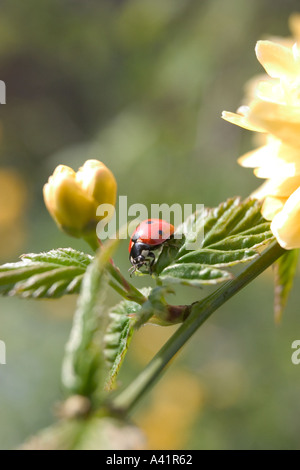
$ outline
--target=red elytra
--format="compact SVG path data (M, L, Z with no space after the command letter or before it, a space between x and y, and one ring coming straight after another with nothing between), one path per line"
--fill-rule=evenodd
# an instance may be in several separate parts
M132 247L134 243L143 243L150 246L156 246L161 244L170 238L174 233L175 229L173 225L161 219L147 219L139 224L132 236L130 240L129 247L129 252L131 252Z

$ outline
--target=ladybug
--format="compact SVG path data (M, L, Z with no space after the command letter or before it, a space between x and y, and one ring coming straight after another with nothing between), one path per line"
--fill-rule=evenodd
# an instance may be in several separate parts
M153 251L161 247L165 242L173 237L175 229L173 225L161 219L147 219L139 224L131 237L129 245L129 259L132 265L131 272L133 272L145 265L147 265L149 269L149 273L151 274L153 265L155 261L155 255Z

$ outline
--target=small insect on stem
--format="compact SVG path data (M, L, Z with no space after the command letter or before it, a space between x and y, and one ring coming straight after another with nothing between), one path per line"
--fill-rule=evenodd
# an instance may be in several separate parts
M173 225L161 219L147 219L139 224L131 237L129 245L129 259L132 265L132 266L129 270L131 275L145 265L149 274L152 274L152 269L156 259L154 251L162 246L165 242L173 237L175 229Z

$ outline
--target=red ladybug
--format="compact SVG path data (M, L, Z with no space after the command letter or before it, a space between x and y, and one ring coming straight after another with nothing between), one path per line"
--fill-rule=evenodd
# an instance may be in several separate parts
M147 219L139 224L131 237L129 245L129 252L130 254L129 259L132 265L131 271L134 272L144 265L148 265L150 274L151 274L153 265L155 261L155 255L153 251L159 248L166 241L173 237L175 229L173 225L161 219Z

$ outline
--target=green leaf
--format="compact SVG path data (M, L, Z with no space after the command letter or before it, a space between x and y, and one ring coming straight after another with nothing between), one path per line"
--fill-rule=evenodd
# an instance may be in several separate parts
M208 284L214 284L225 281L232 277L227 268L250 261L259 255L258 249L274 239L273 235L270 229L270 223L264 220L261 214L261 202L251 199L243 201L239 198L230 198L216 208L199 211L191 215L184 224L176 229L176 234L182 234L182 240L175 240L177 247L171 249L173 240L168 241L155 266L155 272L163 282L168 284L177 283L199 287ZM191 243L195 245L191 250Z
M239 263L248 261L257 256L257 252L254 250L234 250L230 251L213 249L205 249L201 250L193 251L181 257L176 263L193 263L209 265L215 267L232 266Z
M202 247L207 247L227 238L228 236L241 233L250 228L257 225L263 221L260 211L261 211L261 204L255 200L249 199L243 202L238 198L233 198L223 203L217 208L212 210L205 222L204 230L205 236Z
M75 250L71 248L60 248L46 253L34 254L27 254L22 256L20 261L16 263L10 263L0 266L0 294L13 296L16 295L25 298L57 298L67 294L73 294L79 292L83 276L86 270L93 258L86 254Z
M174 318L170 318L169 306L165 299L165 294L174 292L170 288L164 287L157 287L153 289L149 288L142 289L142 293L148 299L141 305L131 301L122 301L111 309L109 315L109 323L104 338L104 355L109 368L108 377L106 381L106 390L110 390L114 387L117 375L123 362L133 335L134 331L152 319L154 324L167 325L174 324ZM178 316L178 322L183 321Z
M166 267L170 265L176 257L179 250L185 241L185 237L181 239L173 239L169 241L166 241L161 248L161 252L157 251L156 256L157 260L155 264L155 272L158 274Z
M149 298L141 305L131 301L122 301L111 309L109 315L109 323L104 338L104 353L109 369L108 376L105 389L110 390L114 387L116 378L126 354L134 331L150 320L155 316L155 323L164 324L171 324L168 320L168 305L164 297L166 293L174 292L168 288L164 287L157 287L153 289L147 288L142 290L143 295Z
M266 243L266 241L273 239L273 235L270 230L265 232L254 234L249 234L248 231L236 235L230 236L214 244L210 245L210 248L222 250L226 250L229 252L240 249L244 249L257 248L262 245Z
M275 285L274 292L274 309L275 321L279 323L288 300L288 297L293 285L294 278L298 264L299 254L299 250L292 250L285 253L274 265L274 281Z
M272 237L269 223L265 221L261 215L261 202L252 199L248 199L242 202L239 198L232 198L221 204L216 208L212 209L207 209L192 216L188 226L193 232L204 234L203 238L198 249L210 248L227 251L255 248ZM179 259L186 254L192 252L186 248L191 237L191 234L185 233L186 240L175 258Z
M180 264L175 264L168 267L163 270L159 278L168 284L181 283L179 284L188 285L198 287L204 285L211 285L231 279L232 275L226 271L208 266L195 263L184 263Z
M96 254L94 260L90 265L87 270L82 283L81 291L77 306L70 338L67 344L65 356L63 364L62 381L65 390L68 395L76 394L81 395L98 400L104 387L105 373L104 342L103 338L107 327L108 319L104 302L107 289L107 280L106 267L119 240L110 240L101 246Z
M107 390L111 390L114 386L117 375L125 357L128 348L134 331L132 316L137 314L141 307L139 304L129 301L123 301L112 308L109 314L109 323L104 338L104 355L109 368L108 376L105 387Z

